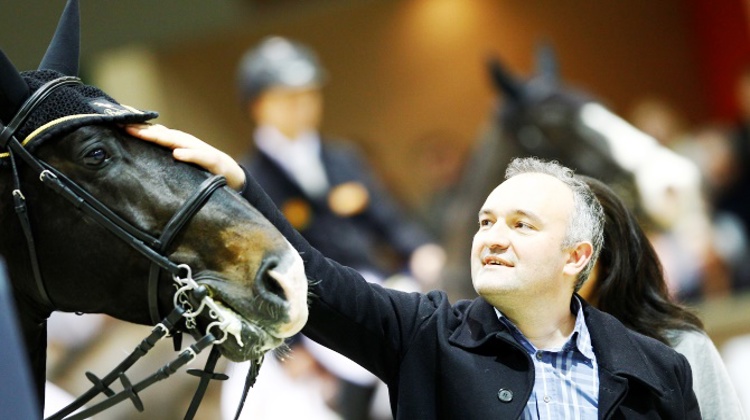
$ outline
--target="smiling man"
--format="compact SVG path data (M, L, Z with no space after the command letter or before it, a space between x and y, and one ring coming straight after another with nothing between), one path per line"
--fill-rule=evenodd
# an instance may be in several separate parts
M573 293L590 272L603 242L603 210L588 188L574 177L572 171L559 165L532 159L516 159L509 167L506 180L490 194L479 212L479 227L473 241L471 256L472 279L475 290L494 307L501 322L532 359L535 372L534 385L524 412L524 418L598 418L598 368L579 300Z
M585 186L573 177L573 172L553 163L546 163L533 159L516 159L508 168L508 179L490 194L479 212L478 230L474 238L471 255L472 280L475 290L513 322L528 336L541 341L539 346L560 345L559 339L570 334L574 321L570 308L573 293L588 275L595 262L603 240L603 213L599 203ZM550 327L563 336L553 336L552 331L543 326L550 320Z
M392 411L396 419L464 419L657 418L688 419L701 418L692 386L691 369L685 358L658 341L626 329L618 320L589 306L575 294L589 274L602 245L603 211L588 186L573 176L573 171L560 165L531 158L513 160L505 179L489 196L479 212L478 228L471 250L472 280L479 297L450 304L444 292L408 293L390 290L366 282L356 271L326 258L309 245L288 223L258 185L230 157L187 134L157 126L128 128L132 134L175 149L175 157L227 175L231 186L245 184L243 195L281 230L303 257L306 273L313 282L309 321L302 332L320 343L347 356L380 377L389 387Z

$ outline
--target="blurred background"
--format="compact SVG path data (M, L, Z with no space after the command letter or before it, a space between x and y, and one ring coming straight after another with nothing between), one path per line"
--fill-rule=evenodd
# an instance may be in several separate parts
M235 74L241 53L267 35L283 35L314 47L328 73L322 131L355 141L365 151L371 164L403 206L418 217L445 185L455 182L467 157L492 116L499 99L490 82L484 62L492 55L500 57L510 70L524 78L535 73L535 50L542 42L554 47L562 81L588 92L613 111L671 148L676 139L705 135L729 138L750 114L750 101L742 107L742 73L750 67L750 3L746 0L630 0L626 1L482 0L159 0L98 1L81 0L82 38L81 68L84 81L98 86L124 104L160 111L159 123L189 132L238 157L248 149L251 128L236 95ZM5 0L0 8L0 44L19 70L35 69L49 42L65 1ZM694 296L689 301L698 311L720 352L726 343L750 333L750 295L747 289L728 287ZM707 178L706 183L719 182L730 164L689 147L686 156L694 159ZM62 355L66 369L80 362ZM60 383L74 393L76 385L61 379Z
M665 0L657 2L630 0L626 2L582 0L569 4L554 1L438 0L186 0L99 2L82 0L81 5L82 29L82 76L126 104L160 111L162 123L191 132L231 152L244 152L249 130L235 92L235 73L240 54L263 37L272 33L300 40L316 50L331 76L326 91L325 131L360 141L391 187L409 205L417 205L428 193L413 169L423 136L440 131L451 137L455 153L464 153L475 140L495 98L483 64L489 54L499 54L512 70L524 76L533 72L534 48L545 40L556 48L563 80L594 93L621 116L646 96L663 98L691 123L717 119L731 120L739 109L734 97L734 81L750 50L745 1ZM19 70L35 69L48 44L64 1L4 1L0 32L3 48Z

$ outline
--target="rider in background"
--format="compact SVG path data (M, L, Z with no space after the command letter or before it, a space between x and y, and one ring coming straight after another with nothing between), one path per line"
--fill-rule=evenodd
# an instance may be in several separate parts
M242 57L238 69L238 87L241 105L254 126L252 137L253 150L240 160L297 230L314 246L326 256L356 269L370 282L385 283L390 278L404 278L393 274L404 272L419 281L428 282L436 277L441 265L442 251L422 228L407 217L394 198L389 195L354 145L322 135L319 130L323 111L323 86L328 76L311 48L295 41L275 36L266 38ZM377 384L375 377L341 356L302 338L305 349L314 353L316 359L341 379L337 409L344 419L368 419L370 401Z

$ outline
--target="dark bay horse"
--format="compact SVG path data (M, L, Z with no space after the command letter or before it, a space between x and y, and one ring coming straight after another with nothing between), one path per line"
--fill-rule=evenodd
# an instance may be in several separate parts
M199 168L173 160L170 151L128 136L120 125L145 122L158 115L122 105L97 88L83 84L78 78L79 18L77 1L69 1L39 70L19 73L0 50L0 227L0 256L5 258L39 397L43 401L46 352L46 320L53 311L103 313L132 323L164 325L158 322L178 306L185 312L176 318L182 329L199 339L213 333L223 355L234 361L256 360L302 328L307 318L307 283L300 256L274 227L237 194L226 187L224 178L213 177Z
M468 254L476 227L476 214L487 196L504 178L505 169L512 158L519 156L535 156L545 159L554 159L582 174L602 180L612 187L650 229L672 232L677 235L695 235L706 240L709 221L702 196L700 173L693 163L673 152L613 113L588 93L562 84L559 79L556 60L551 49L545 46L537 52L537 74L525 81L513 74L495 57L489 61L489 74L503 102L493 113L485 133L478 141L455 191L454 204L446 210L447 229L444 233L447 262L442 275L443 287L455 298L463 298L476 295L469 281L465 281L469 277Z

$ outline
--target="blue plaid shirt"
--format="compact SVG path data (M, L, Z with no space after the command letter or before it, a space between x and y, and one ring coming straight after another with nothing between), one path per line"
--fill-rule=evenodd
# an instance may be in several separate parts
M526 350L533 360L535 371L535 380L533 389L522 416L523 419L598 419L598 396L599 390L598 367L591 343L589 332L585 323L580 302L575 296L571 303L571 312L577 314L574 329L566 343L560 349L542 350L536 349L512 322L496 310L500 321L507 326L518 343Z

